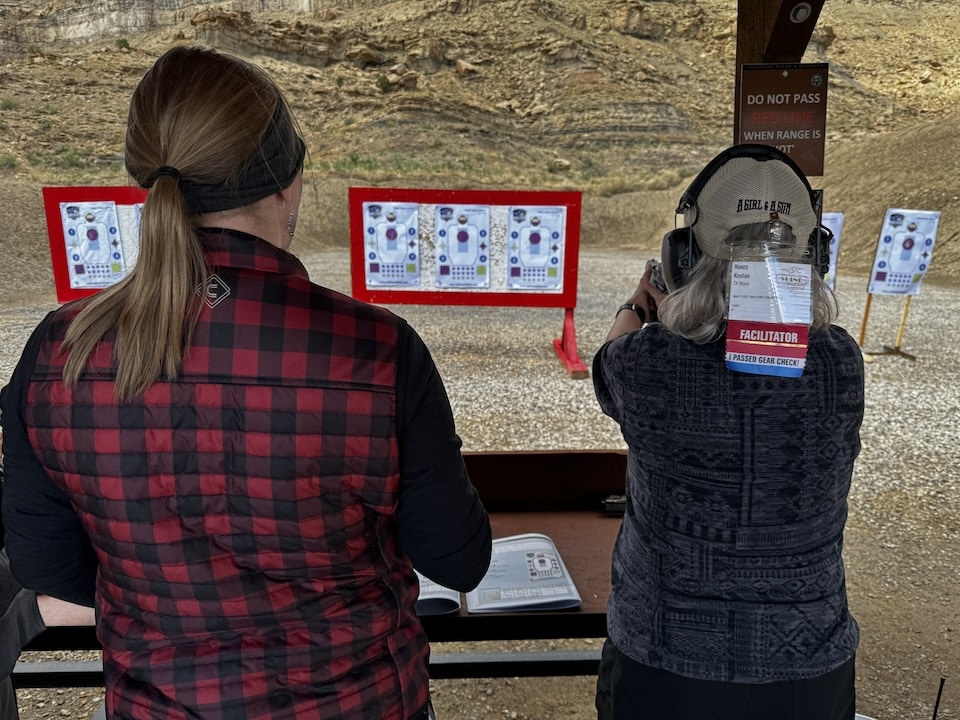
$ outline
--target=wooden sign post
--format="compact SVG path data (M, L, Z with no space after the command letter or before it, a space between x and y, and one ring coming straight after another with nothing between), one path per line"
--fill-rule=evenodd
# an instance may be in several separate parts
M798 1L794 0L738 0L735 99L740 97L741 67L746 64L769 63L800 63L812 35L825 0ZM740 136L739 118L734 118L734 144Z

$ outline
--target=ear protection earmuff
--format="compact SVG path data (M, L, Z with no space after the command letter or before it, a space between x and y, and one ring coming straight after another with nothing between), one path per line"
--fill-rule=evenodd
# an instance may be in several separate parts
M700 259L701 252L695 238L691 227L681 227L668 232L663 238L661 250L661 260L664 282L669 292L674 291L685 284L694 267Z
M746 157L761 161L777 160L791 168L806 188L814 213L820 218L820 193L812 189L804 173L790 157L772 146L759 144L742 144L731 147L718 155L706 165L685 190L679 201L675 214L680 215L692 208L696 210L700 193L711 177L725 164L732 159ZM671 292L684 285L702 254L695 235L696 216L689 226L674 229L664 236L661 249L661 259L665 283ZM817 225L808 238L808 252L813 266L823 278L829 270L829 250L832 234L825 226Z

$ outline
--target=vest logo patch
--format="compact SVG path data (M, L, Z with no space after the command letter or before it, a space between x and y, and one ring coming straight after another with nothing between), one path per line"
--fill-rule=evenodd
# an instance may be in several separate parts
M204 301L207 306L212 309L230 295L231 290L221 278L216 273L209 276L204 297ZM198 295L201 289L198 286Z

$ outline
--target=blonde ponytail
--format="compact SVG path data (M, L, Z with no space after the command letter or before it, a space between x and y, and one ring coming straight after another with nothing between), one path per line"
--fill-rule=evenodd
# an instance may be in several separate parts
M89 358L106 334L115 328L114 353L116 368L115 395L121 403L141 394L155 382L162 379L173 380L178 374L201 308L199 289L206 286L207 271L202 250L195 231L185 213L175 177L157 177L144 205L141 221L140 249L136 266L124 280L93 297L68 327L63 348L69 353L63 376L66 385L73 385L81 376Z
M142 187L150 189L141 214L139 255L135 267L124 280L92 297L70 323L62 348L68 354L62 378L69 387L78 383L90 359L104 340L112 340L116 370L115 397L122 403L143 394L154 382L177 379L200 314L208 275L202 244L193 218L207 212L242 207L287 187L302 170L305 147L278 86L260 69L240 59L206 48L179 46L165 52L139 83L130 102L125 145L125 163L130 176Z

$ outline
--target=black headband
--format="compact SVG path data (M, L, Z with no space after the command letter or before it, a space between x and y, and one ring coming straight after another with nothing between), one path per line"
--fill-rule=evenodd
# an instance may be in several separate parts
M284 105L281 103L263 136L260 144L238 175L222 183L212 184L194 182L182 177L175 169L165 166L150 174L142 186L149 189L160 175L176 175L188 216L226 210L248 205L289 187L303 167L305 152L305 143L296 133Z

